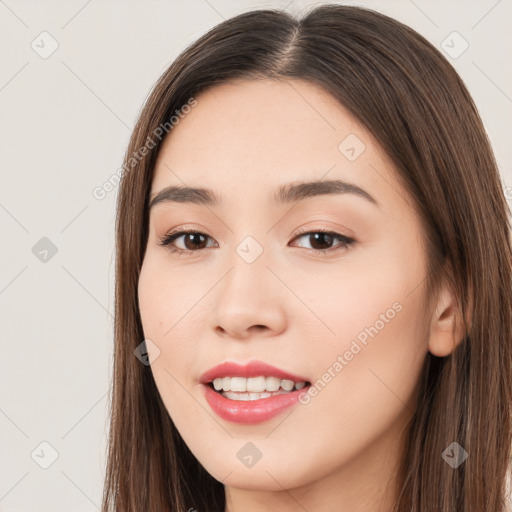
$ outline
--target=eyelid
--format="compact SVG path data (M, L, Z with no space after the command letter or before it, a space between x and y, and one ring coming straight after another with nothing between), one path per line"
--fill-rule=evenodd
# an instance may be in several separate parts
M355 242L357 240L349 233L346 234L339 231L350 231L340 228L331 228L333 229L322 227L310 227L302 226L293 233L292 238L294 238L300 235L308 233L314 233L318 232L331 233L339 235L351 240Z
M341 233L331 229L320 227L322 228L312 228L303 226L297 229L291 236L292 240L301 235L306 234L319 232L330 233L343 236L345 238L355 241L355 240L352 236ZM181 225L169 231L164 234L163 239L169 238L174 235L179 233L184 234L183 232L204 234L212 239L214 238L199 229L193 228L187 225Z
M214 238L206 233L207 230L202 228L197 228L184 224L186 225L181 225L176 227L169 231L166 231L164 235L163 236L164 238L173 236L173 235L184 232L193 233L197 233L204 234L213 239Z
M350 230L341 226L340 227L331 229L323 227L319 227L301 226L290 235L292 239L301 234L313 232L327 232L332 233L339 234L345 237L356 241L352 234ZM195 228L190 225L184 224L176 227L169 231L165 231L164 237L169 237L179 232L186 231L195 232L203 234L207 234L205 229L201 228ZM338 233L340 229L348 233ZM209 235L211 239L214 238Z

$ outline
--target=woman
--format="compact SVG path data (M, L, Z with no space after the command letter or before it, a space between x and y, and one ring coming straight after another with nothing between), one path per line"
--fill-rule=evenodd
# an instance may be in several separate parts
M439 52L415 31L379 13L355 7L324 4L298 20L283 12L267 10L246 13L221 23L185 50L160 78L142 110L127 151L118 200L114 385L104 511L289 511L474 512L505 511L507 472L511 451L512 327L510 218L497 167L476 108L460 78Z

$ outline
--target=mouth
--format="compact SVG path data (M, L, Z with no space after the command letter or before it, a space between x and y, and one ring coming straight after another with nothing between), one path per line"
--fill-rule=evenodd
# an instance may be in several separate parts
M223 419L228 421L245 424L256 423L266 421L280 414L286 409L298 403L300 396L308 391L312 383L305 378L258 361L253 361L244 366L229 362L224 363L211 369L201 376L200 380L206 400L213 412Z

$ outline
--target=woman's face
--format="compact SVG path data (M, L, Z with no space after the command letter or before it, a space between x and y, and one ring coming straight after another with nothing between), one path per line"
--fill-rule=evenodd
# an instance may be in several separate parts
M303 80L283 82L261 81L234 82L214 87L197 97L197 105L172 129L159 154L151 189L151 199L170 186L208 189L217 202L207 202L208 192L170 193L151 207L148 243L139 280L140 313L155 382L170 416L187 445L210 474L228 486L256 490L295 489L332 476L361 487L356 477L365 468L378 480L388 476L401 446L399 436L414 410L418 377L428 349L428 333L424 332L426 259L419 221L389 162L372 138L336 100L321 89ZM255 366L252 374L233 367L207 374L210 369L229 361L244 366L257 360L285 372ZM311 384L285 394L285 373ZM233 388L230 397L222 396L200 380L213 380ZM282 397L260 395L256 389L263 384L268 394L277 381ZM197 235L178 235L166 246L160 244L171 232L193 230ZM325 184L295 189L290 187L316 181ZM240 396L248 381L252 395ZM338 180L343 183L327 188L325 183Z

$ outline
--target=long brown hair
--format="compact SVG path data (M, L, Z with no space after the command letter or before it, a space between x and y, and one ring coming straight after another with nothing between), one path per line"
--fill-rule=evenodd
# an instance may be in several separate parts
M418 406L411 420L396 495L395 512L495 512L504 510L505 480L511 453L512 355L512 267L510 217L497 166L477 110L463 82L441 53L414 30L377 12L353 6L322 5L298 19L283 11L262 10L245 13L219 24L183 51L159 79L141 111L126 153L117 205L115 342L111 416L103 511L129 512L198 511L222 512L225 506L224 485L207 473L182 440L161 400L150 369L133 355L144 338L138 308L137 285L148 236L148 199L155 163L163 138L158 127L167 126L172 116L201 92L220 83L235 79L304 79L324 88L370 131L394 164L398 175L420 214L428 247L428 289L431 297L443 277L449 280L466 323L465 337L452 354L443 358L428 354L420 377ZM470 456L455 470L442 459L443 451L456 441Z

